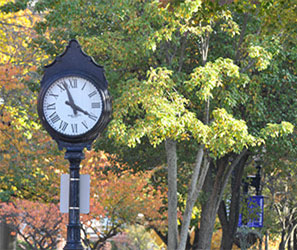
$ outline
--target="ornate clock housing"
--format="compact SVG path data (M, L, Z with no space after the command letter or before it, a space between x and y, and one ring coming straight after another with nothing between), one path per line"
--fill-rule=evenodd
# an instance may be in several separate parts
M104 76L102 67L96 64L91 57L87 56L81 49L76 40L71 40L65 52L57 58L52 64L48 65L41 83L41 88L38 100L38 111L42 124L49 133L58 143L60 147L65 147L66 144L85 144L87 148L91 143L106 126L110 120L111 108L111 103L109 94L107 90L107 82Z

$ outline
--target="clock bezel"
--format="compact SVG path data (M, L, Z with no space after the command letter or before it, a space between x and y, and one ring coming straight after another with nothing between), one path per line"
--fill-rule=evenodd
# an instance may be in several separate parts
M64 72L56 74L51 77L42 83L41 86L42 86L38 97L38 103L37 107L39 116L41 120L42 124L49 134L57 141L62 141L72 143L82 143L94 140L101 131L101 126L104 125L104 116L109 115L107 109L107 97L104 93L104 90L100 86L100 82L96 78L79 71L67 71L69 72ZM102 111L100 117L96 123L91 129L86 132L82 134L76 135L69 135L61 133L53 128L48 122L44 114L44 108L43 110L44 104L44 97L51 85L61 78L65 78L68 77L79 77L85 79L93 84L98 91L102 99Z

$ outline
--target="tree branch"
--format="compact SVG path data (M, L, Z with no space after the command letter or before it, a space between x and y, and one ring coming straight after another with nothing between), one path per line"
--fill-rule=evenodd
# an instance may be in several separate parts
M182 250L185 248L187 240L189 224L190 224L193 207L196 201L195 193L197 185L197 183L200 171L203 157L204 153L204 147L205 146L201 145L198 151L194 168L194 170L188 190L188 195L186 203L186 207L184 212L181 231L180 236L180 241L178 246L178 250Z
M218 216L221 224L223 228L225 227L229 227L229 222L227 217L226 206L224 201L223 199L220 203L218 211Z
M220 192L218 201L221 201L222 199L223 193L223 189L224 191L227 184L229 178L232 172L235 167L240 161L248 152L248 149L244 149L235 159L230 166L227 166L227 170L225 172L223 176L223 181L220 188L221 191ZM217 206L219 205L218 203Z
M180 73L182 69L184 60L184 57L186 46L188 34L188 32L186 32L182 38L181 41L182 39L181 45L181 49L179 61L179 65L178 72Z
M243 42L244 37L247 25L248 19L249 18L248 13L245 13L244 16L243 24L242 27L239 39L236 50L235 61L235 63L239 64L240 54L240 49Z

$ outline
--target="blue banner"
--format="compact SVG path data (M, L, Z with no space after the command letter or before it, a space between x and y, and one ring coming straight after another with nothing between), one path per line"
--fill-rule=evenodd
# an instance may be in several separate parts
M245 216L242 214L239 215L239 221L238 225L239 227L243 226L252 227L263 227L264 207L264 197L262 196L252 196L247 199L247 215Z

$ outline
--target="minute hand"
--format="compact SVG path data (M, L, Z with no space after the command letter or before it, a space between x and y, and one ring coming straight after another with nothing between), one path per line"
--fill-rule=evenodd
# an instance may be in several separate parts
M63 85L66 90L68 97L69 101L70 102L66 101L67 102L66 104L70 106L73 110L75 116L77 113L77 108L76 110L74 106L75 106L73 98L70 92L66 83L63 84Z

